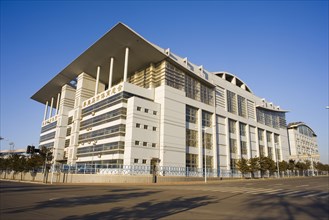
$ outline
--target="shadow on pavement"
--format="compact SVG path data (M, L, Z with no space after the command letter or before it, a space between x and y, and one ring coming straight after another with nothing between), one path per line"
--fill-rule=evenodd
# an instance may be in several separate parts
M69 216L62 219L65 220L73 220L84 219L88 220L103 219L156 219L176 214L190 210L201 206L205 206L212 203L216 202L213 197L205 196L197 196L199 197L185 198L181 197L177 197L168 201L162 201L158 202L153 200L147 202L143 202L139 203L132 207L117 207L113 208L108 211L102 212L92 213L84 215L79 215Z
M297 198L286 196L287 197L268 196L268 198L261 197L255 196L257 197L251 197L251 199L246 200L242 212L247 212L253 213L257 220L278 220L276 219L285 220L297 220L301 219L328 220L329 218L329 201L324 199L319 199L315 198L313 199L307 198L308 202L305 202L305 198L303 202L302 202Z

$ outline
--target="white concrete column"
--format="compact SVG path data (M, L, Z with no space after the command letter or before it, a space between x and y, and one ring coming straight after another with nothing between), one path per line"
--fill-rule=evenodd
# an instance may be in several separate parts
M264 148L265 153L264 151L266 157L268 157L268 145L267 134L267 130L264 130L264 144L265 150Z
M56 107L56 116L58 114L59 110L60 94L61 93L58 93Z
M50 113L49 118L53 117L52 116L53 104L54 99L53 96L51 100Z
M226 150L227 160L226 169L229 170L230 170L230 162L231 156L230 143L230 139L229 118L227 117L225 118L226 132Z
M259 157L260 157L260 152L259 147L260 143L259 142L259 128L257 127L255 127L255 134L256 148L256 156Z
M127 81L128 67L129 50L128 46L125 51L125 56L124 71L124 77L123 81L125 82Z
M48 101L46 101L45 108L43 121L45 121L47 117L48 109Z
M247 157L248 159L251 158L252 153L251 140L250 127L251 126L247 124L246 127L246 135L247 151Z
M97 66L97 73L96 77L95 92L95 97L98 93L99 81L100 70L100 66Z
M197 125L198 129L198 168L201 169L203 168L203 146L202 131L203 133L202 124L202 109L199 109L197 113L198 117Z
M112 56L110 60L109 76L108 88L109 90L112 86L112 82L113 68L113 63L114 59Z
M240 128L240 122L238 121L237 120L235 125L236 127L236 137L237 151L236 156L238 156L234 159L240 159L242 158L241 145L241 141L242 137L241 139Z
M217 128L216 130L217 124L217 117L215 111L214 112L212 115L212 136L213 158L213 169L218 170L220 166L219 167L218 160L218 153L217 136ZM217 171L216 175L217 177L217 173L218 173Z

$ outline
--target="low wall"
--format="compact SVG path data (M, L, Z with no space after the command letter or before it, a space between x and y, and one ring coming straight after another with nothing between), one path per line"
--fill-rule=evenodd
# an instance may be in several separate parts
M44 173L16 173L12 172L8 173L2 172L0 175L0 179L4 179L22 181L36 182L45 183L50 183L50 182L59 184L64 183L144 183L142 184L155 182L154 176L150 175L120 175L98 174L82 174L60 173L48 173L48 175L44 175ZM156 183L183 182L202 181L205 179L202 177L197 177L163 176L156 176ZM208 178L209 181L213 180L217 180L220 178Z

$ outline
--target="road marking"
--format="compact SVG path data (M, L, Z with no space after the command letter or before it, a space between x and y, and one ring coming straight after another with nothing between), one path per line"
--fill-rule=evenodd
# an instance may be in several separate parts
M296 186L296 188L299 187L305 187L310 185L299 185L301 186Z
M324 196L319 197L322 199L325 199L329 197L329 194L328 194Z
M284 196L293 194L301 192L302 191L289 191L287 192L278 194L278 196Z
M276 190L273 190L267 194L275 194L280 193L278 192L283 190L284 189L280 189Z
M328 192L317 192L319 193L315 193L308 195L302 196L306 198L309 197L317 196L322 197L320 196L324 197L323 196L325 197L329 195Z

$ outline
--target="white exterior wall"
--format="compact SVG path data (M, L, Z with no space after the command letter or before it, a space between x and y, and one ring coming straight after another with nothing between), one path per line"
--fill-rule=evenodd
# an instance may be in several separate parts
M159 143L160 137L160 125L159 121L161 112L160 105L156 103L143 99L136 97L132 97L128 99L127 108L126 131L125 142L124 165L142 165L143 160L146 160L146 164L149 165L152 159L160 159L160 153L159 151L160 147ZM140 128L136 127L136 123L140 125ZM138 163L133 162L137 158ZM140 144L135 144L137 140ZM143 146L146 141L147 146ZM147 129L143 128L147 125ZM155 148L152 144L156 144ZM145 112L146 109L149 112Z
M165 85L155 88L155 97L154 101L161 104L160 125L160 166L164 166L185 167L186 153L185 134L186 136L185 119L185 104L181 101L185 99L185 93L179 90L178 90Z

